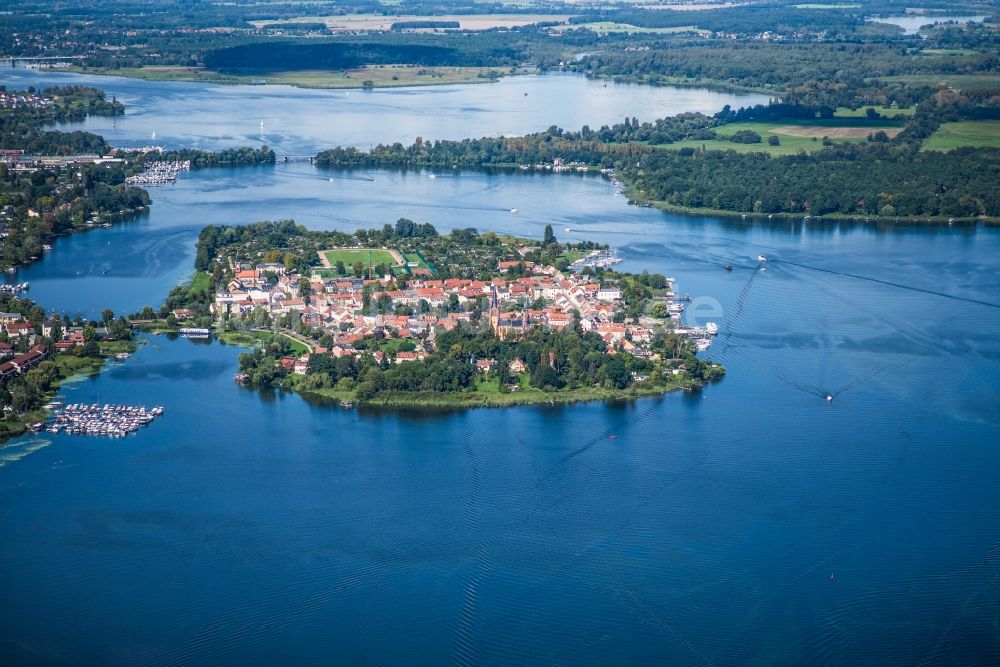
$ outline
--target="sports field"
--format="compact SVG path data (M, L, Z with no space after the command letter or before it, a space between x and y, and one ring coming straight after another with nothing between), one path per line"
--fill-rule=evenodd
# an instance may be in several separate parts
M367 267L370 260L372 265L385 264L393 267L402 265L403 261L398 252L392 250L359 248L338 248L320 251L320 257L324 266L328 268L336 266L337 261L342 262L349 269L355 262L360 262Z

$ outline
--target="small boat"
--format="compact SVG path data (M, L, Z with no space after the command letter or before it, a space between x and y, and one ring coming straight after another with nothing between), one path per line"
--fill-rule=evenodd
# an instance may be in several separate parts
M565 230L566 233L572 233L572 228L568 227L566 227Z
M827 394L825 398L826 398L827 402L832 402L833 398L833 396L829 394Z
M835 582L835 574L833 573L832 572L829 576L829 581L833 582L834 580Z
M758 261L762 262L766 262L767 260L766 256L760 255L758 255L757 258Z
M733 271L733 266L730 264L726 264L725 266L724 264L724 269L727 271Z
M616 440L618 436L616 435L610 435L609 438L611 440Z
M434 179L436 179L436 174L432 174L434 173L430 174L429 173L429 178Z
M516 208L511 208L510 211L511 214L516 214L518 213L518 209Z

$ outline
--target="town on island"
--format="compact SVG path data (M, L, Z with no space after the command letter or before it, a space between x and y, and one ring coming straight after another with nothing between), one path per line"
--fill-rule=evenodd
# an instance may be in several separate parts
M697 351L708 347L717 326L687 327L680 322L685 300L676 294L673 280L658 274L622 274L609 268L618 260L610 249L589 243L560 244L549 225L540 243L462 228L440 236L432 225L401 219L393 225L353 233L312 232L287 220L234 227L207 227L201 234L196 261L198 270L190 286L175 289L167 299L165 320L147 311L136 324L197 337L218 333L224 341L264 343L241 357L237 382L254 387L277 386L329 397L347 406L357 403L388 406L494 406L636 397L692 386L723 376L723 366L696 358Z

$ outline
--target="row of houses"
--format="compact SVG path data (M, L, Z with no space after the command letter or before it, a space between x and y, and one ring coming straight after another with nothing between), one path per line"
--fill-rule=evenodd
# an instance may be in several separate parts
M0 383L20 375L30 369L36 366L48 357L48 353L44 345L38 344L33 346L25 353L15 357L9 361L0 364Z
M68 352L77 347L82 347L85 342L83 326L66 326L63 320L56 316L52 316L43 322L41 328L41 337L50 338L58 337L53 346L57 352ZM0 331L6 333L9 341L25 341L29 344L35 344L39 338L34 326L18 313L0 312ZM9 343L0 343L0 358L4 358L13 354L13 345ZM95 327L95 335L100 340L109 339L112 333L105 327Z
M625 348L634 353L655 334L649 327L613 321L623 302L619 286L601 284L587 276L521 261L506 261L497 265L498 276L489 280L451 279L411 279L401 286L390 276L374 279L312 275L308 279L273 263L239 267L229 285L216 295L210 310L218 317L247 318L260 308L274 318L295 313L307 327L323 330L333 336L336 354L352 354L352 343L376 332L389 338L412 339L418 347L414 353L398 353L396 360L420 359L422 340L433 339L437 331L449 330L472 319L473 305L489 313L489 325L503 339L521 336L536 326L558 331L572 325L578 314L581 329L598 333L607 343L609 353ZM365 307L367 287L369 304L406 306L413 314L390 314ZM300 297L302 280L309 280L308 297ZM305 371L290 358L287 363L289 371ZM541 299L545 306L535 309ZM525 272L530 275L506 276Z

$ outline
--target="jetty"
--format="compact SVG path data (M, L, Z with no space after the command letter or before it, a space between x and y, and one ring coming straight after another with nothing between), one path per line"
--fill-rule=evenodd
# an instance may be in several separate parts
M122 438L149 424L164 411L162 405L148 409L144 406L86 404L74 403L53 410L51 420L46 428L49 432L116 438Z
M180 335L189 338L210 338L211 331L207 328L182 327L179 331Z

